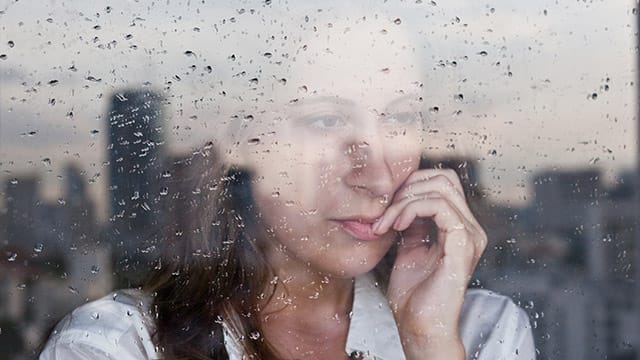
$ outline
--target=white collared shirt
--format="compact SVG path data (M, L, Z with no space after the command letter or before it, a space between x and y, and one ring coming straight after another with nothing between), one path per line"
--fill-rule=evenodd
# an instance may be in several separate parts
M100 299L80 306L58 323L39 358L45 360L106 359L128 360L139 359L161 359L162 355L151 340L154 325L149 310L152 298L138 290L130 289L117 291ZM526 314L508 298L485 290L469 289L466 294L460 321L461 336L468 359L485 360L512 359L535 360L535 349L529 320ZM356 278L351 321L345 350L347 354L360 354L367 359L403 360L404 356L397 327L385 296L375 284L372 275L368 274ZM231 360L242 360L242 353L237 341L226 330L225 335L226 348Z

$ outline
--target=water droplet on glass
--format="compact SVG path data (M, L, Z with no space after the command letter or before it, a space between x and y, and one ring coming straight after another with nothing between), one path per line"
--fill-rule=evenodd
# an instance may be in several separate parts
M51 164L51 159L49 158L43 158L42 161L43 165L46 166L50 166Z
M9 253L9 257L6 259L10 262L14 262L17 258L17 253Z
M93 265L91 268L91 273L96 274L100 271L100 267L96 265Z
M434 106L434 107L429 108L429 112L432 114L437 114L439 112L439 108L438 106Z
M488 55L488 52L483 50L484 51L480 51L478 54L478 55L483 56L483 57Z
M97 312L92 312L91 314L91 318L95 320L98 320L100 316L101 315Z
M68 290L72 293L74 294L78 294L79 292L76 288L72 286L68 286Z
M280 195L280 193L276 191L274 192L272 192L271 196L274 198L278 198Z
M258 145L260 143L260 139L258 138L252 138L248 140L248 144L251 145Z
M51 79L48 83L48 85L53 86L57 85L59 82L58 80L54 79L52 81Z
M454 97L455 101L460 102L464 100L464 95L461 93L454 95Z
M399 18L397 18L393 20L394 24L399 25L402 23L401 19Z
M253 340L256 340L260 338L260 333L257 331L253 331L249 334L249 338Z
M13 48L15 45L14 41L9 40L8 43L7 43L10 48Z
M41 253L43 251L44 247L45 246L41 243L39 243L34 246L33 251L36 253Z

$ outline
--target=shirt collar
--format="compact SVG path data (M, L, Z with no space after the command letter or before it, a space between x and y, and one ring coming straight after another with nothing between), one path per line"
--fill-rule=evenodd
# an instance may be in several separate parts
M352 313L346 347L347 354L361 353L365 359L399 359L404 360L404 355L396 323L386 298L375 281L372 274L368 273L355 278Z
M350 324L345 351L349 355L358 358L383 360L396 359L401 360L405 359L396 323L386 298L375 281L372 274L368 273L357 277L354 284L354 294ZM240 344L231 334L230 329L223 323L225 341L230 360L242 360L242 353Z

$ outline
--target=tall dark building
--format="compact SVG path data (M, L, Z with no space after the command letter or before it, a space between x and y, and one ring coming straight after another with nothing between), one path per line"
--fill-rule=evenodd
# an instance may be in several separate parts
M163 98L160 94L143 89L118 91L112 95L107 119L109 136L108 153L110 164L109 186L110 218L111 226L110 237L117 255L138 253L144 242L157 228L158 196L157 185L161 175L161 168L164 162L165 151L164 146L165 138Z
M88 195L86 187L86 180L83 173L76 164L68 164L65 168L66 180L64 194L64 198L66 202L64 208L64 239L72 245L77 246L85 244L95 244L98 240L98 225L96 221L94 210L94 205Z
M7 225L6 232L7 245L13 246L25 249L29 249L37 243L38 239L36 228L37 219L36 215L40 204L39 194L39 178L34 175L28 175L8 180L5 185L6 207L7 211L6 218Z

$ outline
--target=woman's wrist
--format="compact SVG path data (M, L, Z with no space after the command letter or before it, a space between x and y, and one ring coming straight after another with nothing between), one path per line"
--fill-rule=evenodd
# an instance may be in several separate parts
M430 360L461 360L465 359L465 350L457 328L450 331L441 331L437 334L431 334L422 332L418 333L413 332L409 334L401 330L400 332L403 349L407 360L429 359Z
M430 339L417 341L413 340L405 339L402 340L404 353L407 360L422 360L426 359L431 360L465 360L465 350L461 340L459 339Z

